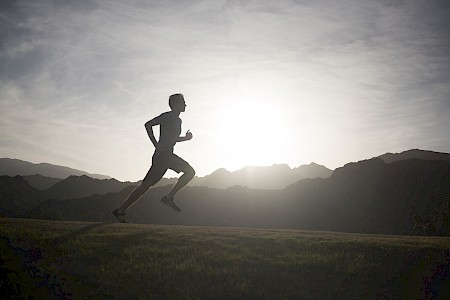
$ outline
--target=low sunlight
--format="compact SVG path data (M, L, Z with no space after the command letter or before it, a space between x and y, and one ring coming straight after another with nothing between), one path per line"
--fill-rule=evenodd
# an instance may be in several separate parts
M235 170L250 165L271 165L275 163L283 162L284 152L289 143L292 127L289 126L289 121L283 113L282 104L276 101L270 101L264 97L256 93L241 93L234 99L225 101L223 106L216 117L216 122L218 137L215 141L217 150L223 158L224 167L229 170Z

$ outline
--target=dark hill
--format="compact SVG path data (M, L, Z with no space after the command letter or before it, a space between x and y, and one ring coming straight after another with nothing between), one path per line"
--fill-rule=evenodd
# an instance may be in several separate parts
M414 234L414 221L416 216L422 217L433 214L449 201L450 191L450 162L442 161L430 161L414 159L398 161L390 164L386 164L378 158L349 164L341 168L336 169L331 177L321 183L309 184L302 182L287 188L288 194L296 195L297 199L304 202L303 207L311 208L310 213L314 215L320 228L334 228L339 231L370 233L399 234ZM442 227L446 224L436 224ZM440 228L444 231L449 229Z
M122 183L114 179L94 179L84 175L82 176L72 176L60 181L48 189L44 191L44 193L47 199L71 199L87 197L96 194L104 194L118 192L129 186L134 185L129 182Z
M20 176L11 177L7 176L0 176L0 214L7 216L24 216L28 210L30 210L38 205L46 199L39 191L32 187Z
M111 214L112 209L119 206L122 202L129 194L133 190L134 186L130 186L119 192L102 195L95 195L85 198L77 199L55 200L48 200L42 203L31 211L28 215L34 218L54 220L82 220L89 221L106 220L110 222L114 220Z
M159 199L168 192L170 186L155 188L128 210L127 216L131 222L140 223L172 224L187 225L301 229L386 234L417 234L415 221L434 215L431 221L435 229L431 234L450 235L448 220L450 215L448 211L442 208L448 207L450 191L450 162L412 159L386 164L378 158L348 164L336 170L330 178L304 179L282 190L260 190L237 186L226 189L214 189L203 187L187 187L180 192L177 202L183 211L179 214L168 210L160 204ZM104 196L95 196L83 199L58 201L48 201L40 206L40 216L51 217L51 211L57 211L61 220L100 221L114 221L109 212L127 197L128 191Z
M51 187L61 180L60 178L53 178L47 177L37 174L38 175L34 175L22 176L31 186L39 190L45 190Z
M415 149L410 150L399 153L387 153L379 156L385 163L389 163L400 160L414 159L431 160L439 160L450 161L450 154L438 152L423 150Z

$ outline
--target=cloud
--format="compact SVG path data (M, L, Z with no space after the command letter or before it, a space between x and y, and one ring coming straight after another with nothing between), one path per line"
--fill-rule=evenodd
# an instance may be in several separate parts
M450 111L448 80L450 73L450 46L449 35L450 5L445 1L263 1L48 1L36 2L22 1L3 1L0 11L0 25L3 29L0 41L0 130L2 151L12 156L16 154L41 160L59 156L58 162L70 161L79 166L93 166L96 173L133 174L144 172L142 153L149 149L142 124L151 117L167 109L167 96L174 92L184 92L188 102L185 122L193 131L205 152L213 152L217 147L201 140L214 136L216 120L224 105L239 105L240 101L251 103L276 103L285 114L284 120L289 125L278 130L293 130L292 135L304 135L310 142L304 143L303 137L291 142L292 153L286 159L295 164L312 160L334 167L351 159L420 147L450 152L450 143L445 132L449 126L448 115ZM210 161L201 166L205 173L222 166L220 161ZM334 152L344 139L353 150L343 150L339 157ZM188 154L198 161L202 156L183 144ZM106 162L114 159L123 162L115 168ZM301 152L306 153L302 161L296 155Z

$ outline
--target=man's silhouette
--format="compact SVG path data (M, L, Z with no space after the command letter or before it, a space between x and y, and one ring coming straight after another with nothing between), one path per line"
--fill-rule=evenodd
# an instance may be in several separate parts
M195 176L195 170L184 160L173 153L175 143L189 140L193 137L192 133L188 130L185 136L180 136L181 132L181 125L182 121L179 117L180 113L185 111L186 105L182 94L175 94L170 96L169 103L171 110L160 115L147 122L145 125L149 138L155 147L155 151L152 158L152 165L150 169L140 185L132 192L119 208L115 209L112 213L120 222L125 223L125 211L145 193L149 188L157 183L163 176L168 169L172 169L178 173L183 172L183 174L177 181L169 193L161 199L162 203L177 211L181 211L179 207L174 203L174 196ZM159 141L156 141L153 131L153 127L160 125L160 132Z

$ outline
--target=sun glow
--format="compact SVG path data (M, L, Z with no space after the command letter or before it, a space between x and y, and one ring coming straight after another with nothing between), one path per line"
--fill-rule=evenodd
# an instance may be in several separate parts
M288 136L287 124L286 119L283 119L283 115L276 103L251 99L244 99L238 102L228 102L223 109L221 109L220 116L216 121L218 125L218 135L219 139L216 142L217 150L221 157L225 167L229 170L234 170L251 165L270 165L283 162L283 152L287 144Z

